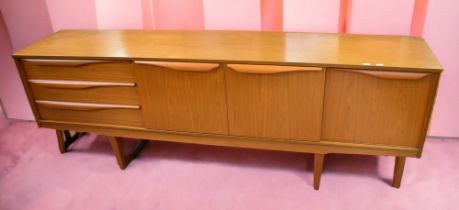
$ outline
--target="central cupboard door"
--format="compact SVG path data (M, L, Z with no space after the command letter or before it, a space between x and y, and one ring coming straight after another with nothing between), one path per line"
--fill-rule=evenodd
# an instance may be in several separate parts
M324 72L322 68L312 67L260 65L228 64L226 70L226 78L228 109L229 127L230 135L302 140L315 141L320 141L320 136L321 122L324 87Z
M224 71L218 64L212 63L168 62L152 61L135 61L135 69L142 106L145 125L148 128L164 130L193 132L202 133L227 134L228 126L225 91Z

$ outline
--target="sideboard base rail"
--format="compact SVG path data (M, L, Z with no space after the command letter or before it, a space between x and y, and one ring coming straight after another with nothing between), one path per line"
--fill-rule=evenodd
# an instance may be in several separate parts
M63 129L70 128L77 131L83 131L100 135L122 137L127 138L144 139L154 141L166 141L182 143L202 144L207 145L236 147L237 148L246 148L272 150L288 151L293 152L329 154L331 153L342 154L382 155L387 156L392 156L419 157L417 148L413 148L393 146L357 144L351 143L319 142L285 140L264 138L231 136L202 134L183 132L156 130L122 126L117 126L109 127L97 124L90 123L76 123L59 121L45 120L41 120L37 122L39 127L43 127L57 129Z

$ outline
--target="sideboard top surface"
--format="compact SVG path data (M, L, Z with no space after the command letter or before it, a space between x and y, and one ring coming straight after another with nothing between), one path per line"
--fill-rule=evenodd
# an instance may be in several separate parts
M17 52L13 56L19 58L28 57L41 58L45 57L66 58L94 58L157 60L192 61L206 62L211 61L233 63L285 64L333 67L380 69L387 70L404 69L418 71L441 71L441 66L426 43L422 38L405 36L361 35L289 32L259 32L237 31L168 31L156 30L152 31L140 30L62 30L47 37Z

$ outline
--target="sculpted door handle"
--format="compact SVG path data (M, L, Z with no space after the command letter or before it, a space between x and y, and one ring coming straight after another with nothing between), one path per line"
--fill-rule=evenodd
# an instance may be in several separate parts
M219 64L215 63L204 63L184 62L176 62L156 61L134 61L135 64L144 65L149 65L156 66L172 70L181 71L202 72L206 72L211 71L219 66Z
M228 64L227 66L233 70L240 73L262 74L273 74L278 73L295 72L299 72L318 71L322 71L323 69L319 67L294 66L289 66L267 65L262 65L240 64Z
M127 62L125 61L120 61L100 60L78 60L58 59L25 59L22 61L33 63L34 65L41 66L62 66L73 67L91 64L105 63L122 62Z
M399 72L379 71L359 70L349 70L341 69L344 71L352 72L362 74L379 78L384 79L390 79L409 80L418 80L423 78L429 75L429 73L408 72Z

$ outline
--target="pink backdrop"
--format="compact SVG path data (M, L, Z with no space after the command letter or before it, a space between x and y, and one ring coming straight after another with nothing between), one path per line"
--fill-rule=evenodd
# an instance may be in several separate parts
M80 29L87 28L97 28L96 6L94 0L76 0L71 1L53 0L46 0L49 16L51 20L52 28L55 31L68 28ZM82 14L81 11L86 11Z
M329 32L334 33L338 32L338 27L340 11L339 7L340 5L340 0L284 0L284 20L284 24L283 31L319 32Z
M459 137L459 46L459 1L455 0L431 0L429 2L424 31L424 37L436 55L445 70L442 74L438 93L437 94L437 102L434 111L430 129L430 135L441 136L448 136Z
M348 29L348 33L381 34L410 35L411 22L415 0L384 0L378 1L370 0L352 0L350 9Z
M205 29L212 30L261 30L261 13L260 0L203 0L205 23Z
M204 23L203 0L154 0L151 5L155 5L152 8L152 14L154 18L154 28L159 29L196 29L194 30L204 29Z
M457 58L459 47L459 1L453 0L387 0L383 1L379 0L83 0L73 1L51 0L0 0L0 10L2 14L2 21L0 25L0 42L1 46L0 57L0 95L9 118L33 120L33 118L17 74L10 57L11 53L57 30L69 28L132 29L140 29L239 30L296 31L410 35L424 37L436 54L445 69L441 79L440 87L429 134L436 136L448 136L459 137L459 94L455 93L459 90L459 62Z

